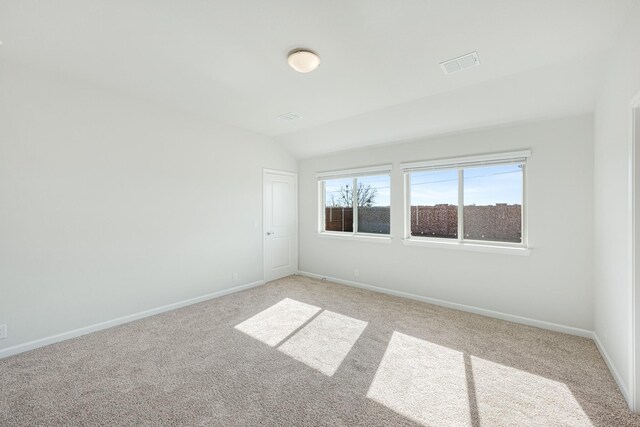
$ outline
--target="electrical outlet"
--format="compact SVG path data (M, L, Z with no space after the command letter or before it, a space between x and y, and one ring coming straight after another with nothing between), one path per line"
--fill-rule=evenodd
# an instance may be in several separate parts
M238 273L233 273L232 278L233 282L238 282L239 278L238 280Z
M354 271L354 277L357 278L359 277L359 271L360 270L356 269Z
M4 339L7 338L7 325L5 324L1 325L0 326L0 339Z

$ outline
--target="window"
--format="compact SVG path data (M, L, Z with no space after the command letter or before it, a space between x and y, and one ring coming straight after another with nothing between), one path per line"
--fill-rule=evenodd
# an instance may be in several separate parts
M324 184L325 200L325 212L324 231L347 232L353 232L353 207L352 190L354 183L352 178L344 178L338 179L326 180Z
M463 169L464 189L464 239L518 243L522 243L523 170L524 164L512 164L510 165L487 166Z
M412 172L410 176L411 187L411 236L432 237L454 239L458 239L458 171L454 169L448 170L422 171Z
M321 207L319 228L321 233L329 233L349 235L358 235L390 236L390 166L381 169L375 168L319 174L319 185L321 197Z
M436 240L463 243L468 242L475 243L525 246L525 227L524 218L524 186L525 162L530 152L521 152L404 164L407 200L406 237L415 240Z

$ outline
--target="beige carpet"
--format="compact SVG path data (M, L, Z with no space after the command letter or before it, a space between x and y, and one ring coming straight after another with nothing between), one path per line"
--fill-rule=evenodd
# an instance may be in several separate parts
M640 418L632 416L592 341L584 339L316 280L293 276L256 288L0 360L0 425L147 425L400 426L640 426Z

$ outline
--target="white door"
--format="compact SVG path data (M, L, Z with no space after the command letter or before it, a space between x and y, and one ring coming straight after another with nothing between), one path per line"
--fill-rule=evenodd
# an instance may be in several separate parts
M297 273L298 252L297 247L297 177L295 173L265 170L263 175L264 213L263 217L264 247L264 281L266 282Z

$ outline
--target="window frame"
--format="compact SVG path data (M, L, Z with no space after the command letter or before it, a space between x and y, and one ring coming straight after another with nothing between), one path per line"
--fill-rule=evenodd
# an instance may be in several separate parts
M404 228L403 243L408 245L455 248L474 250L493 249L499 253L508 253L512 250L521 251L523 255L528 255L530 251L528 239L527 161L531 154L530 150L523 151L431 160L419 162L402 163L404 182L404 193L405 201ZM522 164L522 198L521 221L521 242L489 241L464 238L464 170L475 167L507 165L508 164ZM458 179L458 205L457 209L458 219L456 239L433 237L411 236L411 172L428 171L456 170Z
M390 242L393 231L392 227L391 214L392 207L391 198L392 176L391 177L392 165L383 165L354 169L323 172L317 174L318 184L318 222L317 235L320 237L367 241L379 241ZM359 179L367 176L387 176L389 179L390 192L389 213L389 233L387 234L358 232L357 183ZM329 231L325 230L326 222L326 180L351 178L352 182L352 198L351 202L353 221L353 232L335 231Z

